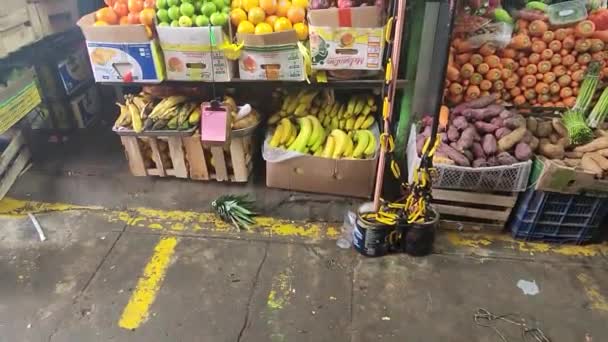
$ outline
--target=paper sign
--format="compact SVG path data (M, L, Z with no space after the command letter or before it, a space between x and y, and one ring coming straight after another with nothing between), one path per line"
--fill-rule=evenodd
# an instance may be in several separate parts
M229 136L229 114L227 108L223 105L216 108L213 108L210 103L206 102L201 105L201 139L203 142L216 143L222 143L226 142Z

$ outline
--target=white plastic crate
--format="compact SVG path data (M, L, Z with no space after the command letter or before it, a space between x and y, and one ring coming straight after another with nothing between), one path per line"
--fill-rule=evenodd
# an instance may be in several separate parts
M434 164L437 170L437 177L433 179L433 188L457 189L481 191L515 191L519 192L527 190L526 189L533 161L529 161L503 166L484 167L478 168L441 164ZM417 154L416 143L417 130L416 125L412 125L408 142L407 152L408 172L408 182L412 183L413 175L413 171L417 168L420 163L420 159Z

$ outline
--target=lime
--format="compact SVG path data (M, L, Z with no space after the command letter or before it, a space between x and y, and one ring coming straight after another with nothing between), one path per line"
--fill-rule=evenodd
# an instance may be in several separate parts
M223 26L226 24L227 20L227 16L222 13L216 12L210 16L210 18L211 24L214 26Z
M213 0L214 5L215 4L217 12L218 11L220 11L225 5L224 0Z
M195 8L193 4L185 2L183 2L180 7L180 11L182 16L186 16L191 17L195 12Z
M156 3L156 7L159 9L163 8L167 8L167 0L157 0Z
M208 17L204 15L198 15L195 20L195 22L196 26L203 27L208 26L210 22Z
M201 9L202 14L206 15L207 17L211 17L211 15L217 11L215 4L212 2L208 2L204 4Z
M179 21L177 20L173 20L170 24L171 27L179 27L180 25L179 26Z
M184 16L186 15L179 17L179 22L178 22L180 27L191 27L193 23L191 18L188 16Z
M162 8L157 11L157 17L158 19L161 23L164 22L168 23L171 20L166 9Z
M175 6L171 6L168 10L168 17L172 20L178 20L180 16L181 16L179 7Z
M172 6L179 6L180 4L180 0L166 0L167 4L167 6L171 7Z

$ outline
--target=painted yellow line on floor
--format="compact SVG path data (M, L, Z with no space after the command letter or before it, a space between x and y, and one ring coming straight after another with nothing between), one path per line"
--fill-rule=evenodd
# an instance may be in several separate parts
M590 307L592 310L607 311L608 313L608 300L600 293L600 289L595 280L588 275L581 272L577 277L583 286L585 293L587 297L590 302Z
M179 239L172 237L165 237L160 239L154 250L154 253L146 266L128 303L123 312L118 324L121 328L128 329L136 329L147 319L150 307L154 301L162 283Z
M256 224L248 231L239 232L232 226L224 222L215 213L178 210L163 210L139 207L126 211L112 210L96 206L82 206L59 203L48 203L32 201L26 201L7 198L0 201L0 216L23 216L29 213L40 213L58 211L76 211L80 210L97 211L111 222L121 222L131 227L143 228L164 233L194 234L207 232L224 233L236 233L240 235L254 234L269 237L301 238L307 240L337 239L340 234L340 229L333 224L323 223L313 223L301 221L293 221L269 217L256 217Z

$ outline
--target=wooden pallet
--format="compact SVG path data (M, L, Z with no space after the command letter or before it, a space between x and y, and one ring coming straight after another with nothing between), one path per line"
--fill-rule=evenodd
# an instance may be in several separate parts
M515 192L509 193L483 193L469 192L454 190L432 189L433 201L433 207L440 213L441 217L440 228L453 229L468 231L499 231L503 230L512 210L515 205L519 193Z
M0 199L4 198L18 177L30 161L31 155L30 151L26 144L23 134L19 131L16 131L7 147L2 153L0 157Z
M153 176L186 178L196 180L209 180L239 182L247 182L252 169L253 137L249 136L232 138L226 145L208 145L202 143L199 134L189 137L147 137L121 136L121 140L125 150L131 172L135 176Z

